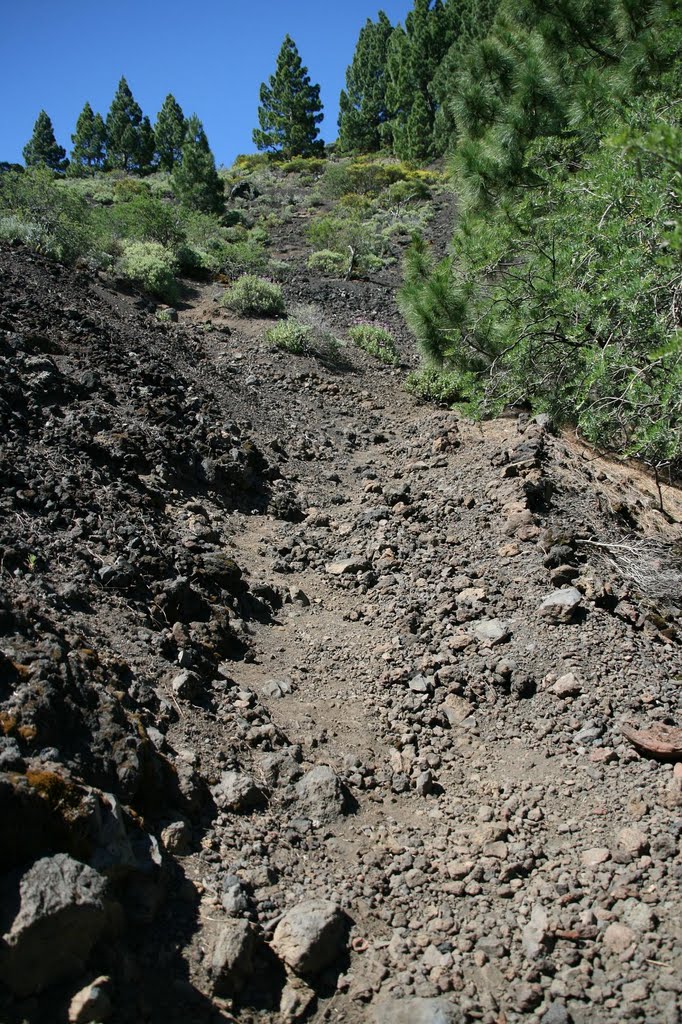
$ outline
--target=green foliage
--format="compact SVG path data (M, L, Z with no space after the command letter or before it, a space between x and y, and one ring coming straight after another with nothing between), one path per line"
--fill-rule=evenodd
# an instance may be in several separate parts
M405 383L405 389L423 400L454 407L470 401L472 394L476 392L477 378L472 374L463 374L458 371L443 371L431 366L409 373Z
M379 150L383 142L384 127L390 118L386 96L386 66L389 41L394 29L384 11L379 11L376 24L368 19L360 32L352 62L346 73L346 88L341 92L339 104L339 148L345 152L371 152Z
M187 122L181 162L176 164L173 172L172 181L174 191L181 203L191 209L206 213L222 213L224 199L223 195L224 189L223 183L216 170L215 161L202 125L196 115L192 115Z
M145 170L149 165L153 156L153 148L150 156L150 126L147 118L143 124L142 110L135 100L125 78L121 77L106 120L107 154L108 167L121 169L125 171L138 170Z
M170 304L177 302L179 295L179 287L175 276L178 268L177 259L173 252L158 242L142 242L135 241L124 243L122 256L117 269L121 275L130 279L152 295Z
M348 334L355 345L382 362L391 365L398 365L400 361L393 336L388 329L374 324L360 323L349 328Z
M68 162L64 160L67 152L56 141L51 120L45 111L41 110L34 125L32 137L23 149L23 157L27 167L38 167L43 166L54 171L65 171Z
M307 176L316 176L323 172L326 166L326 162L323 158L315 157L298 156L281 164L281 170L286 174L290 174L295 173Z
M30 248L36 250L40 249L41 241L40 231L37 225L22 220L17 216L11 215L0 216L0 240L4 242L25 244Z
M175 251L186 239L178 208L153 196L140 182L126 181L117 183L114 189L117 201L107 213L105 220L113 234L122 239L157 242ZM130 190L132 184L143 187L139 190Z
M287 34L278 55L275 74L260 89L260 105L258 109L259 128L253 130L253 141L259 150L267 150L282 154L285 158L314 155L323 149L323 143L318 140L319 131L318 126L323 118L319 85L312 85L307 70L303 65L295 43Z
M324 173L323 186L324 193L333 198L339 198L347 194L378 195L393 183L405 179L407 175L405 168L395 164L386 164L359 160L329 163Z
M649 461L654 467L682 464L682 348L680 344L679 267L682 244L682 134L679 123L682 16L674 7L645 0L625 8L609 0L570 0L551 6L543 0L504 1L490 35L474 43L462 63L451 106L461 135L452 170L465 207L447 260L436 263L420 243L408 255L400 304L427 360L429 378L414 385L425 393L441 373L455 374L459 394L484 414L508 402L529 401L561 422L574 423L588 441Z
M339 215L322 215L313 219L308 229L308 237L315 249L325 251L324 264L330 267L329 251L335 252L345 260L345 277L351 277L365 274L383 267L381 255L386 247L386 242L382 237L375 222L363 216L361 211L352 208L343 214L342 210Z
M186 121L182 109L170 92L166 97L157 117L154 132L160 169L171 172L175 166L182 158L182 148L186 133Z
M294 319L288 319L280 322L267 330L265 334L266 340L276 348L298 355L306 354L310 349L310 344L313 331L311 327Z
M84 199L64 187L64 183L54 179L53 172L43 166L20 173L11 171L0 174L0 215L5 221L4 231L13 232L16 240L23 240L33 248L54 258L69 263L94 254L96 250L96 237L88 205Z
M311 254L308 258L307 265L310 270L332 277L342 277L348 268L349 260L347 256L340 252L329 249L321 249Z
M71 137L73 145L69 170L71 175L86 174L92 174L103 167L105 155L106 135L106 128L100 113L95 114L87 101L77 120L75 133Z
M252 317L275 317L284 315L286 308L283 294L281 289L278 285L252 274L245 274L226 289L222 301L223 305L242 315Z

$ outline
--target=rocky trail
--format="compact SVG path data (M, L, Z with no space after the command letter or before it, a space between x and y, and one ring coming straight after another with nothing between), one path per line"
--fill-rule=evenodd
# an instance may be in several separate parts
M21 249L0 250L0 768L2 923L0 1021L337 1022L376 1024L678 1022L680 1010L681 752L679 748L682 614L682 500L677 489L663 485L664 512L653 482L637 467L610 462L524 413L481 425L418 403L402 390L405 368L385 367L348 345L328 359L273 352L263 340L264 322L239 320L217 305L220 285L199 285L176 323L157 323L146 301L87 271L68 271ZM313 304L335 333L362 317L389 323L399 337L406 365L414 358L396 310L391 275L374 282L326 282L299 268L286 286L288 301ZM437 238L447 214L445 203L432 228Z

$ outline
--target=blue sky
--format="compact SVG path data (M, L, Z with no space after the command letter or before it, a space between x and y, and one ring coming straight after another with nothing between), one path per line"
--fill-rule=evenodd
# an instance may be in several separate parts
M314 82L320 83L325 112L321 133L328 142L335 137L339 95L361 26L382 8L394 24L404 19L412 0L347 0L343 3L320 0L196 0L192 5L185 0L121 0L103 4L89 0L5 0L0 37L1 96L0 107L0 160L19 161L41 107L52 117L57 140L69 150L78 114L86 100L105 116L121 74L125 76L143 110L153 122L167 92L173 93L187 115L196 112L203 121L218 163L229 165L238 153L254 151L250 133L256 124L259 86L274 70L277 53L287 32L293 37Z

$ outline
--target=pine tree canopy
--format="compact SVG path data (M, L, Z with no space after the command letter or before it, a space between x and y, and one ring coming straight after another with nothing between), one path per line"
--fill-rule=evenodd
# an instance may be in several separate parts
M31 138L24 148L23 153L24 160L27 167L40 166L45 166L55 171L62 171L67 167L66 150L56 142L53 126L51 120L45 111L41 110L36 120Z
M102 167L104 162L106 135L106 127L100 114L94 114L89 102L86 102L81 113L78 118L75 133L71 136L73 147L71 158L70 173L93 171Z
M223 209L223 200L224 186L216 170L214 157L211 151L202 123L196 115L192 115L186 122L186 133L181 152L181 160L175 164L172 180L173 190L183 205L200 212L220 214Z
M312 85L307 70L303 65L294 41L287 34L278 55L275 74L260 89L260 105L258 109L259 128L253 130L253 140L258 149L281 153L285 157L312 155L322 150L324 145L317 137L319 133L318 125L323 119L319 85Z
M340 148L347 152L371 152L380 149L383 142L382 130L389 118L386 97L386 64L389 41L394 28L384 12L380 10L376 24L368 19L359 36L352 62L346 73L346 87L340 95L339 134Z
M134 99L125 77L121 77L119 84L106 119L107 143L107 162L112 167L131 171L138 163L140 154L142 114L141 108Z
M186 130L186 122L182 109L172 94L168 94L158 115L154 131L160 169L171 172L181 158L181 152Z

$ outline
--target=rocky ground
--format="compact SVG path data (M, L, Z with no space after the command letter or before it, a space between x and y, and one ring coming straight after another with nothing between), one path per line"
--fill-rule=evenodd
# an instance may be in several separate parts
M655 485L639 468L612 463L524 414L481 425L415 402L402 390L405 368L387 368L347 345L332 359L274 354L263 340L264 322L238 320L217 306L221 285L198 285L176 323L158 323L148 302L89 271L67 270L18 248L0 251L0 805L3 811L0 1021L333 1022L386 1024L639 1022L673 1024L679 1020L682 761L678 727L682 656L681 495L664 485L662 513ZM337 334L359 317L389 323L399 336L406 365L414 359L394 302L395 271L368 282L323 281L305 272L294 228L277 243L297 268L287 283L288 301L311 305ZM438 239L450 201L442 197L432 231Z

